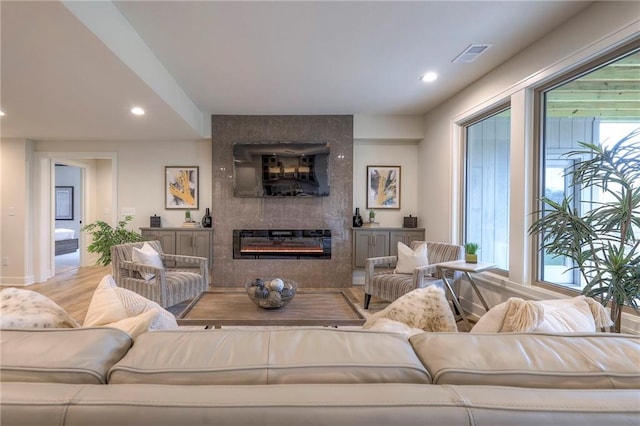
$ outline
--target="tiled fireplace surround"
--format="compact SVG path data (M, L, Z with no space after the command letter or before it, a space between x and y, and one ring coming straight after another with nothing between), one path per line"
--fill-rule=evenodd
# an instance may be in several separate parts
M352 284L351 224L353 191L352 181L353 159L353 117L349 115L297 116L256 116L212 115L212 210L214 233L214 247L212 281L212 286L242 286L246 280L258 277L285 277L296 281L302 287L348 287ZM233 168L232 147L234 143L306 142L330 142L330 196L313 198L236 198L233 194ZM331 259L233 259L233 229L330 229L332 238Z

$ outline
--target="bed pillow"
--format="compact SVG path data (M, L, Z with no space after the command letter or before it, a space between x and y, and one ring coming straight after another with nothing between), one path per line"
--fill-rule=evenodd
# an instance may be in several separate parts
M133 247L132 252L132 261L136 263L141 263L145 265L152 266L158 268L164 268L161 258L158 252L153 249L148 243L144 243L142 248ZM156 273L142 273L143 278L147 281L154 279Z
M174 315L164 309L158 304L132 291L117 286L111 275L106 275L97 287L92 297L84 322L84 327L97 326L113 326L131 332L124 328L134 325L133 332L137 333L139 322L144 322L151 316L151 321L143 328L148 331L178 328ZM153 311L153 315L147 313Z
M14 288L5 288L0 293L0 328L6 329L15 328L73 328L80 327L80 324L74 319L62 308L49 298L41 294L34 291Z
M396 264L395 273L412 274L415 268L428 265L428 260L427 247L426 243L423 243L418 246L415 251L413 250L402 242L398 242L398 259Z

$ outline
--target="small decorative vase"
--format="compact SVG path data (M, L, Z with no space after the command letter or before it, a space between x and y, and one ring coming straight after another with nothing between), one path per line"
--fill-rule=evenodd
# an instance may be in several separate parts
M363 225L363 219L361 215L360 216L360 212L359 208L356 208L355 210L355 214L353 217L353 227L362 227Z
M465 258L466 263L478 263L477 254L467 254L466 253Z
M210 214L210 209L208 208L206 208L206 210L205 214L202 219L201 223L203 227L208 228L212 227L212 218Z

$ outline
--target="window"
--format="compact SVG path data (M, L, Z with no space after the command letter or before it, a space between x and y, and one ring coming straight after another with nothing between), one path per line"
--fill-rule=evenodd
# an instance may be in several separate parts
M508 270L509 254L509 195L510 135L511 109L503 109L498 112L465 126L465 161L464 242L474 242L480 245L478 257L480 261L495 263L501 270Z
M632 131L640 127L640 99L638 95L640 88L640 50L608 58L597 65L555 83L542 91L542 141L541 158L542 166L540 195L554 200L561 200L564 195L572 195L573 208L582 213L587 212L602 199L602 194L578 189L571 194L567 172L581 159L573 157L569 160L564 154L579 148L578 142L597 143L603 145L614 144ZM578 291L582 289L585 283L570 259L538 253L538 280Z

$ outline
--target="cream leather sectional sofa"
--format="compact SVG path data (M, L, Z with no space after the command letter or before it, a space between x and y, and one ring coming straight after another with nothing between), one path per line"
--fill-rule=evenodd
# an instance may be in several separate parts
M80 329L5 330L1 331L0 418L3 426L24 425L112 426L137 425L405 425L623 425L640 424L640 339L635 336L607 334L504 334L422 333L407 339L399 334L325 328L298 328L267 330L156 331L143 334L134 341L124 332L110 328Z

